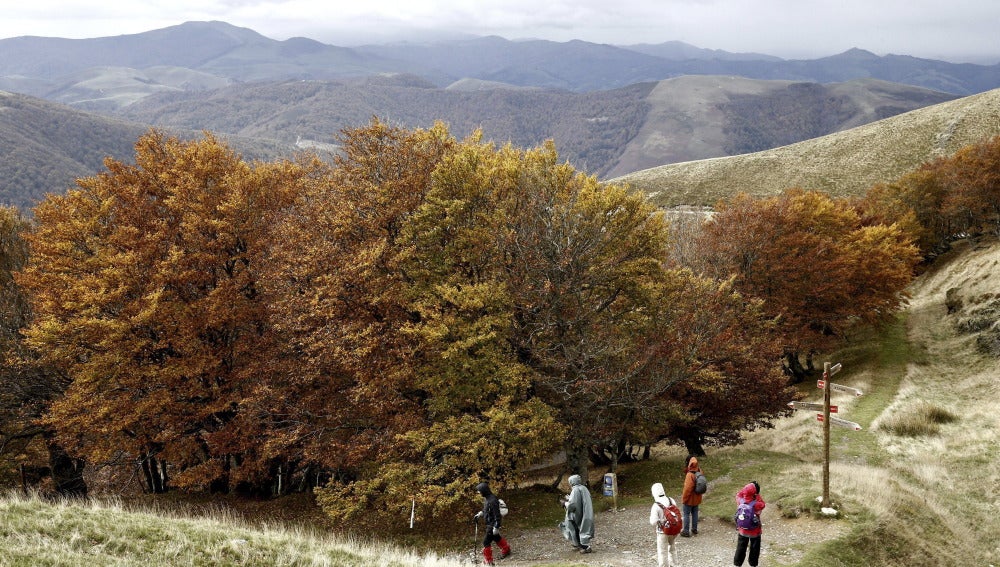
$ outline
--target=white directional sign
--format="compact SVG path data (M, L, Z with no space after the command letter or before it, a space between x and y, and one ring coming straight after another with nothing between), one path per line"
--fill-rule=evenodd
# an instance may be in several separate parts
M822 403L793 401L786 404L791 408L797 410L813 410L822 411L824 407ZM838 413L838 406L830 405L830 413Z
M863 392L859 389L831 382L830 385L830 389L833 390L843 392L850 393L856 396L862 396ZM820 389L824 389L826 385L826 381L822 380L817 380L817 387Z
M830 388L833 390L843 392L850 393L856 396L862 396L863 392L859 389L855 388L834 383L830 382Z
M859 432L862 428L859 424L846 420L837 417L831 416L830 419L830 424L835 425L841 427L852 429ZM817 420L821 422L823 421L823 414L817 414Z

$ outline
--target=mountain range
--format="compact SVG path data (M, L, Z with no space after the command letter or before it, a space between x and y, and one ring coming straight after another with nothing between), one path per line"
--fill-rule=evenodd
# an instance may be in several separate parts
M685 75L734 75L748 78L823 83L873 78L936 90L957 95L967 95L1000 87L1000 65L959 64L900 55L878 56L861 48L815 60L786 60L763 54L736 54L671 42L655 45L616 46L582 41L556 42L541 40L513 41L494 36L429 43L402 43L345 48L303 38L276 41L249 29L216 21L192 22L136 34L86 39L71 39L24 36L0 40L0 88L87 107L121 107L146 93L213 88L233 82L298 79L327 80L387 73L414 74L441 88L463 79L475 79L524 87L554 88L578 92L611 89ZM101 73L110 73L104 80L94 82Z
M672 42L655 45L614 46L584 42L512 41L497 37L345 48L302 38L277 41L223 22L192 22L144 33L92 39L21 37L0 40L0 90L9 91L0 101L0 201L28 208L45 193L64 190L77 177L98 172L104 155L127 161L138 133L155 126L189 138L206 129L224 137L248 157L277 158L302 149L335 150L337 133L378 117L409 129L444 121L459 138L481 128L486 139L528 148L553 138L562 157L578 168L607 179L666 164L756 152L829 134L1000 86L1000 66L957 64L894 55L881 57L859 49L817 60L788 61L764 54L723 52Z

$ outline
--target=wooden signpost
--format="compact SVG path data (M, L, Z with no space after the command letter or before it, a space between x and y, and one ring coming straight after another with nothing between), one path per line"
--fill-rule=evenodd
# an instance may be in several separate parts
M829 382L830 378L842 369L840 362L834 365L824 363L823 379L817 381L817 387L823 390L823 404L797 401L789 402L788 406L796 410L822 410L822 413L817 414L817 420L823 423L824 436L823 488L822 507L830 507L829 488L830 440L830 429L831 425L859 431L863 428L856 423L829 414L838 412L838 406L831 405L831 391L847 393L857 396L864 395L860 389Z

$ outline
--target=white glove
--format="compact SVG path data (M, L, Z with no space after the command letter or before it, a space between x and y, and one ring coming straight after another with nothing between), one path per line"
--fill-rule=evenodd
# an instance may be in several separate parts
M495 535L499 535L500 533L500 528L495 526L493 528L493 534Z
M483 512L481 511L479 511L473 518L477 520L483 516Z

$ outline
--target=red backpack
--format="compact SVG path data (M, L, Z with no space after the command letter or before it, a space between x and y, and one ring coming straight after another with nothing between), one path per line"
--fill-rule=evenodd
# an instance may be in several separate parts
M668 535L676 535L681 532L683 523L681 512L672 498L668 498L669 502L668 506L657 503L661 508L664 516L664 520L658 524L658 532Z

